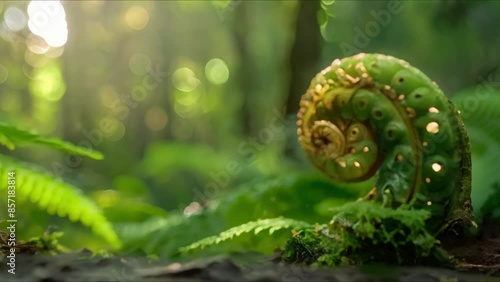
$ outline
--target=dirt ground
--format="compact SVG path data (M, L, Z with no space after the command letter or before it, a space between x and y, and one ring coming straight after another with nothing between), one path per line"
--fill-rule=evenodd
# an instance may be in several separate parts
M477 236L466 239L450 240L442 239L441 241L445 249L459 261L460 268L464 270L473 270L482 271L490 274L491 275L500 276L500 219L492 220L485 218L479 233Z
M463 281L500 281L500 277L491 276L474 271L464 272L441 268L425 267L403 267L374 265L359 267L346 267L329 269L325 268L312 268L301 266L293 266L275 262L271 259L258 263L246 264L222 257L192 261L184 264L168 262L156 262L152 264L148 264L145 259L116 257L108 258L88 258L89 252L84 251L79 253L54 256L21 254L16 260L16 275L9 274L3 260L0 270L0 281L146 281L438 281L442 282Z

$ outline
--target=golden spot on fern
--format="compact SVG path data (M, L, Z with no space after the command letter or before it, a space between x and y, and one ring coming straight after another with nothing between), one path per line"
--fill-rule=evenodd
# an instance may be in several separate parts
M430 113L439 113L439 110L438 109L434 107L430 107L429 110Z
M361 71L362 73L366 73L367 71L365 67L362 62L358 62L355 67L355 69Z
M426 125L426 130L430 133L431 133L435 134L439 132L439 124L436 122L431 122Z
M434 172L438 172L441 171L442 167L442 165L438 163L433 163L432 166L432 168Z
M315 86L315 92L320 93L322 89L322 85L318 84Z
M355 84L359 82L360 80L360 78L358 77L354 78L351 76L347 74L346 77L349 81L351 84Z

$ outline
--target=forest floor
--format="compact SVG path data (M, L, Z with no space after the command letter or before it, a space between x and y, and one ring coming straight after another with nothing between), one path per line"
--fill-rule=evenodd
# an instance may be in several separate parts
M429 266L407 266L373 265L330 268L286 264L281 262L279 254L273 257L265 257L253 254L242 254L196 259L181 263L173 261L161 260L150 262L146 257L124 257L120 256L102 257L94 255L88 249L79 252L54 255L32 254L34 250L25 249L25 253L17 254L15 274L8 273L7 259L5 255L0 255L0 281L164 281L328 281L434 281L445 282L468 281L500 281L500 224L496 222L483 222L483 227L479 235L471 239L452 242L443 246L458 260L458 265L455 269Z
M8 273L5 266L5 262L2 262L0 281L145 281L308 281L434 281L445 282L468 281L500 281L500 277L481 273L476 270L460 271L442 268L418 266L408 267L373 265L353 267L325 268L314 268L296 265L289 265L276 262L270 259L259 263L240 263L232 259L221 257L196 260L184 264L168 262L147 263L145 259L116 257L104 258L89 258L89 252L84 251L76 254L64 254L55 256L41 255L20 255L16 260L16 275Z

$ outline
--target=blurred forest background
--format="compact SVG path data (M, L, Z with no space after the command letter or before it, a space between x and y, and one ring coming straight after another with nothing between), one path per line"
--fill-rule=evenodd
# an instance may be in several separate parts
M99 150L106 157L101 161L90 160L38 147L27 147L12 152L2 148L1 154L14 155L26 161L39 164L59 177L79 187L96 202L124 239L125 229L131 226L145 233L144 222L164 222L155 229L166 229L172 214L186 217L196 213L212 200L236 189L241 184L285 175L304 174L318 175L297 145L295 119L300 99L313 76L335 59L361 52L383 53L404 59L436 81L462 112L469 130L474 154L474 185L473 200L476 206L482 204L490 193L487 189L499 180L497 160L500 150L498 142L499 110L488 111L481 108L486 100L497 106L500 82L500 1L259 1L1 1L0 9L0 118L3 122ZM102 247L105 243L92 237L84 227L42 212L27 202L18 206L19 220L18 235L21 240L40 235L50 225L57 225L66 235L61 242L71 247ZM230 213L241 222L253 219L241 206ZM285 190L280 197L267 205L286 205L289 196ZM232 225L226 222L213 230L223 230ZM303 194L314 193L312 187ZM363 192L355 192L354 199Z

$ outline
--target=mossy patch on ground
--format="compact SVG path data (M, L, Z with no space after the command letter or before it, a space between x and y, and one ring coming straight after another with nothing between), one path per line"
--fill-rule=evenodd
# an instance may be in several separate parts
M288 242L283 255L283 259L288 262L302 262L308 264L317 263L323 265L365 264L375 262L406 264L414 264L429 259L436 259L445 263L449 262L451 258L442 249L438 240L427 231L425 223L430 216L430 212L423 210L415 210L408 206L403 206L396 209L383 207L379 204L362 200L355 202L349 203L337 208L333 209L334 217L328 224L318 225L313 229L309 229L296 233Z

